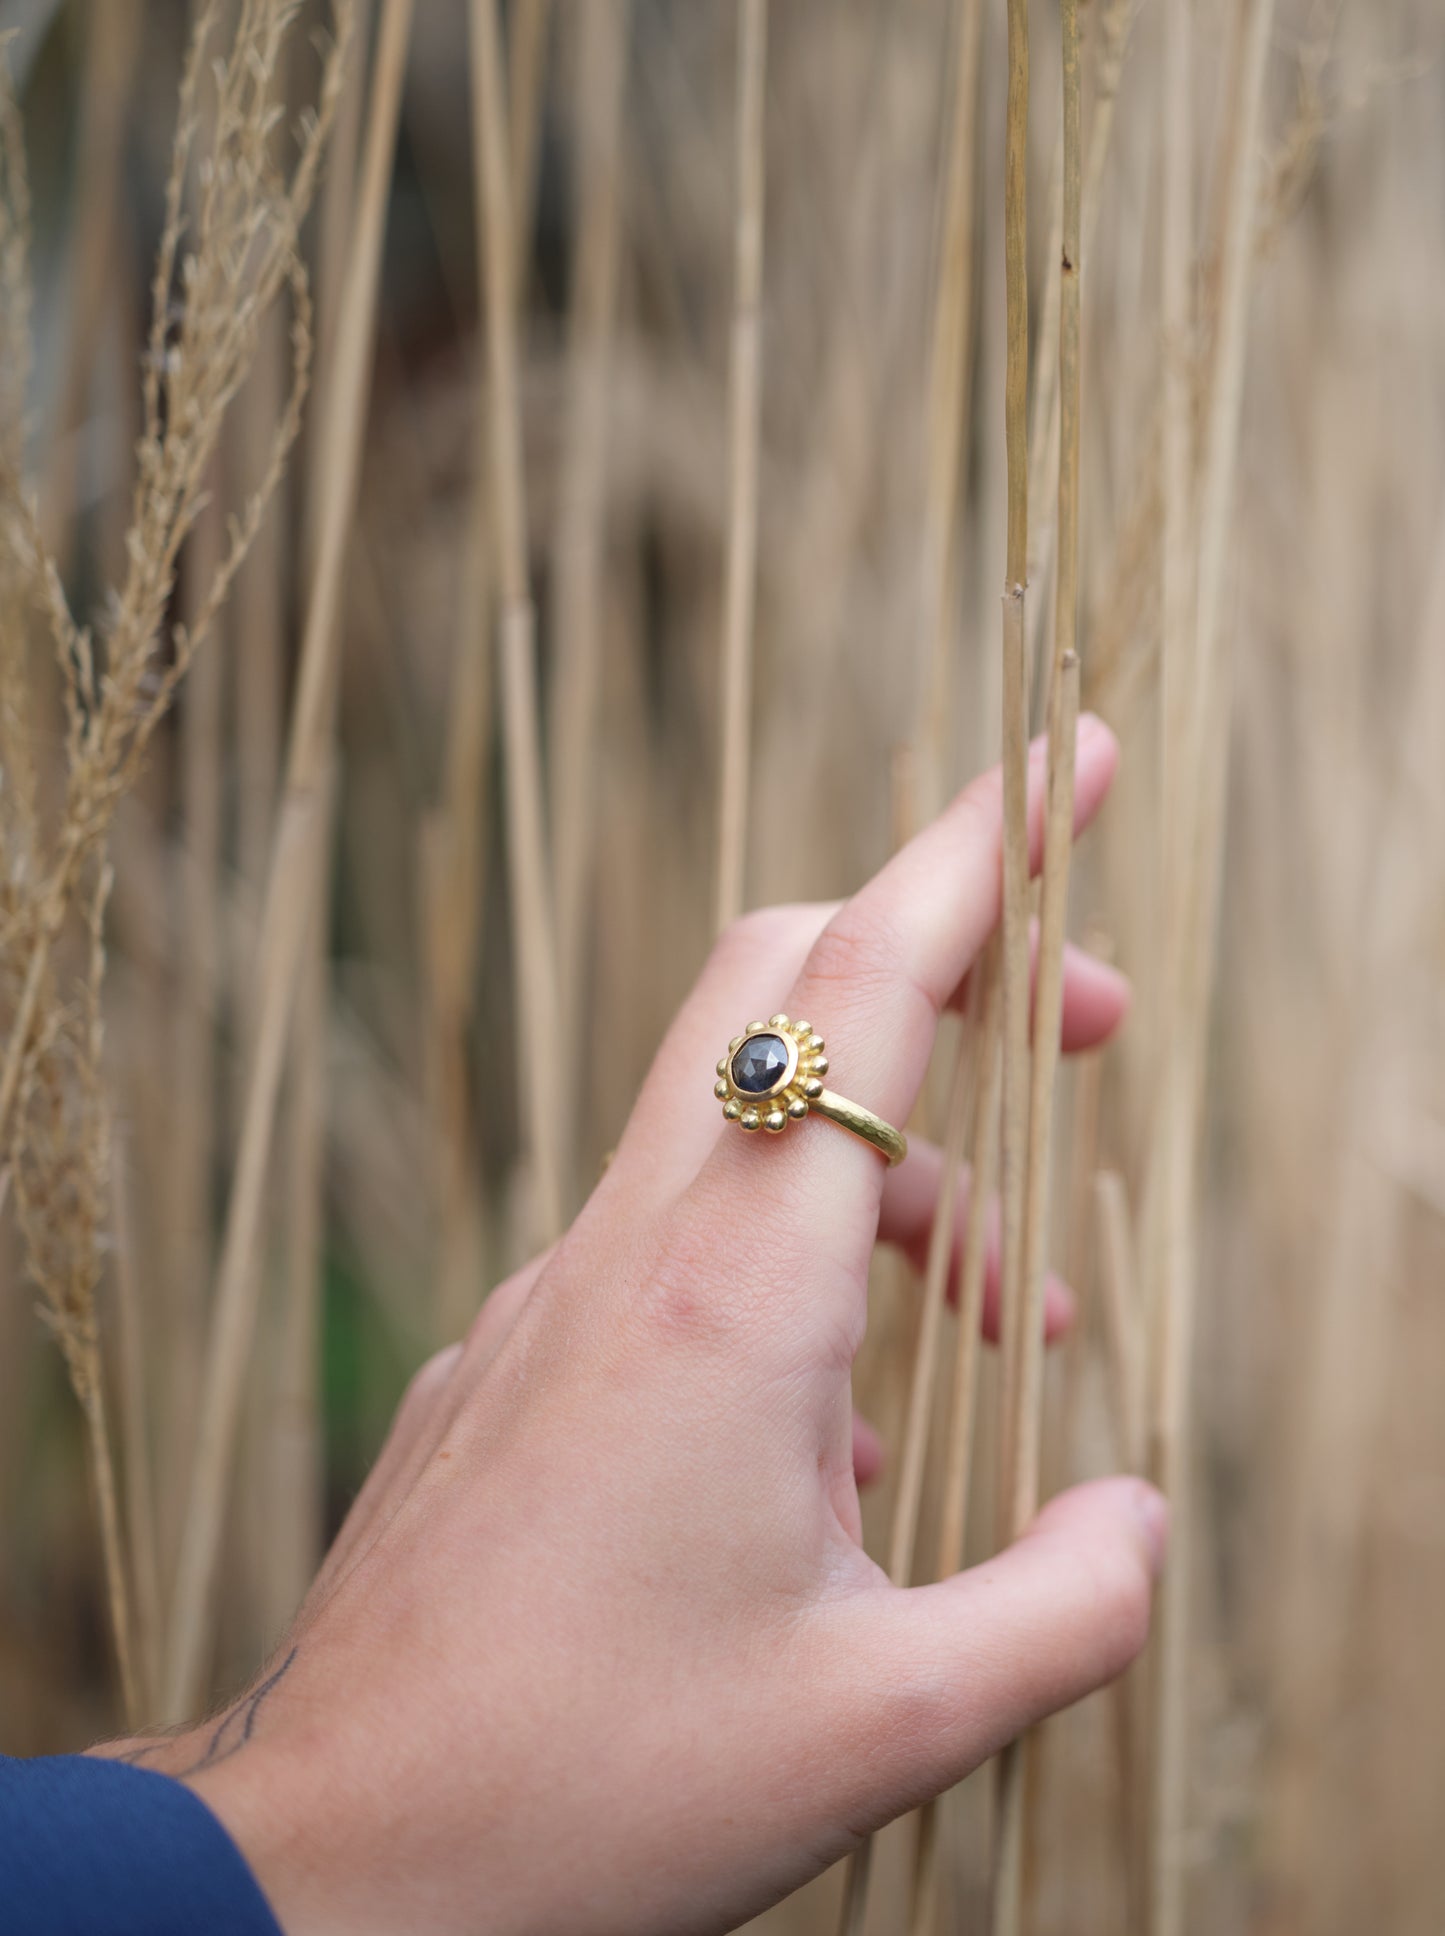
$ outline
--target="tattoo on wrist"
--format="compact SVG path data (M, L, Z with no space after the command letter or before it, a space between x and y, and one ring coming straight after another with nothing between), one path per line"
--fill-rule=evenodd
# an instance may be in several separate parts
M187 1766L169 1771L175 1778L183 1780L216 1766L240 1751L251 1740L260 1710L270 1694L289 1671L299 1649L294 1646L278 1666L217 1720L200 1756ZM164 1749L167 1738L162 1737L133 1748L114 1758L137 1765Z

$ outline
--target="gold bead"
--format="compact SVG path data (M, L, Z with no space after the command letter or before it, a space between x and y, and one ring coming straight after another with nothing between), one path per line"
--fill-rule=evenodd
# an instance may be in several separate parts
M794 1120L800 1120L809 1113L809 1104L803 1096L796 1096L789 1101L788 1108L788 1113Z
M781 1012L772 1016L768 1026L773 1029L786 1029L790 1026L788 1017Z
M787 1117L783 1111L775 1109L769 1112L763 1120L764 1129L772 1133L779 1133L786 1127Z
M759 1113L756 1108L748 1108L742 1114L740 1118L741 1127L745 1130L754 1131L758 1129L760 1125Z
M795 1022L791 1025L794 1033L801 1038L808 1038L812 1032L812 1024L807 1021L800 1020Z
M811 1069L816 1076L821 1077L827 1073L829 1068L828 1058L824 1055L816 1055L811 1062Z
M817 1034L811 1034L807 1046L810 1053L817 1054L823 1052L825 1045L824 1037Z
M742 1106L735 1098L730 1100L724 1105L723 1114L728 1120L736 1122L740 1118L742 1111Z
M761 1021L750 1021L746 1026L745 1034L750 1035L765 1031L768 1025Z
M814 1099L822 1094L823 1088L822 1082L816 1078L810 1078L803 1086L805 1096L810 1099Z
M728 1081L721 1079L715 1084L714 1095L721 1100L726 1100L730 1094Z
M728 1074L729 1066L729 1058L725 1056L719 1059L716 1065L716 1072L720 1077L724 1077Z
M731 1039L729 1043L729 1054L735 1053L742 1045L745 1038L741 1034Z

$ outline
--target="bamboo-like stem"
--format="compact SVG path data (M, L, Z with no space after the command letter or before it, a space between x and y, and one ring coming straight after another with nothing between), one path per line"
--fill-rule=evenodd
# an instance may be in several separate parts
M265 1645L272 1646L298 1607L322 1557L324 1456L318 1401L324 1226L327 1042L329 1030L329 866L334 789L327 788L323 802L323 822L313 843L313 874L306 899L310 908L309 931L304 937L292 1018L285 1131L285 1241L281 1307L276 1327L275 1364L268 1368L272 1417L267 1452L274 1510L260 1598Z
M1220 639L1227 549L1231 534L1250 284L1254 253L1265 78L1274 0L1252 0L1243 25L1240 92L1232 118L1217 318L1197 514L1198 562L1193 621L1192 733L1177 786L1179 851L1187 869L1178 926L1180 1008L1165 1082L1163 1163L1166 1266L1153 1415L1152 1467L1174 1511L1171 1552L1161 1591L1151 1769L1149 1925L1152 1936L1178 1936L1185 1915L1183 1846L1187 1801L1188 1386L1197 1259L1193 1226L1201 1088L1212 976L1213 932L1224 826L1223 766L1228 734L1229 663ZM1170 62L1188 61L1177 40L1171 38ZM1171 37L1185 32L1182 19L1171 26Z
M102 1377L97 1353L93 1376L82 1400L92 1481L95 1492L103 1561L125 1720L129 1728L139 1727L143 1718L119 1510Z
M740 0L738 46L736 148L737 191L733 311L729 379L729 511L722 661L722 724L715 923L719 931L740 913L744 904L750 762L750 726L757 539L761 375L760 316L764 229L767 0Z
M1029 1042L1029 867L1027 825L1027 671L1024 653L1028 508L1027 429L1028 361L1027 217L1028 21L1025 0L1008 0L1008 94L1005 169L1006 366L1005 375L1005 430L1007 473L1006 579L1002 612L1002 752L1004 811L1003 876L1003 1033L1001 1203L1001 1483L1006 1500L1014 1462L1013 1394L1020 1346L1025 1151L1027 1135Z
M151 1713L159 1696L163 1641L159 1555L156 1528L154 1467L149 1435L148 1385L143 1318L136 1279L128 1170L119 1138L112 1137L111 1190L115 1270L117 1363L120 1383L120 1424L125 1492L125 1525L128 1538L128 1572L133 1588L137 1698L142 1720Z
M563 1065L575 1068L595 812L593 755L600 675L609 379L617 285L622 107L629 14L626 0L595 0L577 16L576 81L578 229L573 261L573 293L568 364L568 405L557 547L557 664L552 736L552 829L556 859L557 917Z
M518 1074L537 1240L547 1242L561 1229L561 1084L558 988L553 903L545 838L535 650L535 616L529 581L514 283L510 165L496 0L471 0L470 10L479 256L483 264L490 384L490 470L500 601L500 652L509 870L519 1011Z
M1079 694L1077 627L1081 229L1080 51L1076 0L1063 0L1061 11L1063 90L1063 205L1058 379L1061 429L1058 492L1059 557L1053 665L1049 694L1048 790L1023 1196L1022 1249L1017 1280L1009 1287L1016 1302L1016 1339L1008 1406L1005 1537L1018 1538L1038 1508L1043 1370L1043 1321L1051 1167L1053 1094L1061 1034L1064 945L1074 806L1074 756ZM1001 1757L995 1847L993 1926L997 1936L1013 1936L1022 1923L1025 1828L1031 1755L1025 1742L1015 1742Z
M1113 131L1120 79L1130 29L1137 9L1133 0L1107 0L1097 22L1093 96L1088 149L1082 180L1082 249L1089 253L1101 206L1101 184ZM1030 495L1038 511L1030 526L1029 579L1037 592L1042 588L1052 566L1057 526L1047 494L1048 479L1056 474L1061 438L1061 401L1055 366L1046 358L1040 361L1033 402L1030 454ZM1055 176L1054 227L1039 332L1039 341L1051 342L1059 321L1062 290L1062 182ZM1040 596L1034 600L1030 621L1029 664L1037 663L1046 601Z
M1034 1017L1022 1274L1025 1314L1014 1401L1016 1408L1010 1535L1017 1538L1038 1508L1043 1356L1043 1317L1051 1179L1052 1111L1062 1017L1063 959L1074 806L1074 746L1078 709L1079 666L1077 656L1081 209L1079 37L1076 0L1065 0L1062 7L1064 164L1059 359L1061 441L1058 489L1059 552L1048 761L1048 797Z
M978 1030L978 1067L971 1132L971 1208L962 1263L943 1471L944 1475L934 1576L942 1581L958 1571L965 1557L974 1436L988 1242L987 1208L993 1197L998 1167L1001 1073L999 1030L1002 993L997 944L992 942L982 962ZM909 1936L930 1936L938 1922L941 1798L927 1803L919 1815Z
M975 258L977 115L983 16L983 0L960 0L953 21L956 60L949 103L947 150L936 272L927 416L927 457L918 644L920 653L918 746L925 750L925 796L930 813L941 803L951 705L958 513L963 459L968 443Z
M960 1035L949 1100L942 1172L925 1270L921 1311L908 1397L902 1451L891 1525L888 1571L893 1585L906 1588L911 1582L923 1487L925 1457L938 1377L938 1362L960 1179L974 1109L980 1051L986 1051L986 1041L967 1025ZM870 1838L848 1859L840 1928L848 1936L865 1927L871 1863ZM969 1228L986 1225L985 1206L974 1199Z
M948 1110L943 1169L925 1271L922 1309L912 1375L894 1510L888 1568L891 1580L897 1587L910 1584L922 1496L924 1464L934 1394L959 1188L973 1111L981 1041L972 1028L961 1031ZM986 1205L975 1200L969 1223L986 1227Z
M1074 1324L1062 1348L1062 1389L1056 1411L1046 1422L1045 1487L1068 1483L1071 1474L1087 1350L1090 1297L1092 1287L1093 1189L1097 1162L1104 1051L1095 1050L1075 1059L1069 1145L1069 1169L1065 1215L1065 1275L1081 1304L1082 1321ZM1109 954L1108 942L1090 943L1090 951L1098 957Z
M1020 1536L1038 1509L1039 1495L1047 1243L1051 1177L1053 1094L1058 1062L1062 1012L1063 954L1073 817L1074 736L1077 722L1079 669L1077 655L1069 650L1059 668L1054 730L1050 737L1049 808L1045 844L1036 989L1026 1177L1023 1266L1024 1314L1016 1391L1014 1465L1010 1491L1008 1533L1011 1539Z
M285 616L283 538L286 505L272 504L235 584L235 654L237 866L241 878L256 897L262 892L270 846L280 767ZM284 407L286 375L286 335L284 318L279 312L270 316L260 338L252 381L254 395L236 423L235 451L247 492L264 477L269 429ZM234 991L243 1015L246 1004L244 988Z
M182 821L175 863L177 898L168 1116L171 1151L165 1196L169 1232L164 1317L169 1336L165 1417L173 1438L162 1446L166 1470L183 1471L195 1428L195 1405L205 1322L205 1292L212 1272L212 1195L216 1156L216 1026L220 955L218 934L222 820L224 652L228 613L218 614L211 648L198 656L187 678L179 716ZM219 492L213 492L190 539L186 559L185 605L192 614L214 580L225 545ZM168 1500L167 1551L172 1553L179 1500L173 1490Z
M249 1056L238 1154L222 1239L200 1407L200 1421L173 1604L163 1718L178 1723L192 1711L203 1687L210 1610L238 1420L254 1326L259 1279L254 1256L282 1066L316 870L316 847L326 827L343 565L356 501L383 232L414 0L385 0L373 75L353 242L329 383L323 399L319 444L330 491L318 536L318 557L303 640L284 798L277 822L261 926L256 1037Z

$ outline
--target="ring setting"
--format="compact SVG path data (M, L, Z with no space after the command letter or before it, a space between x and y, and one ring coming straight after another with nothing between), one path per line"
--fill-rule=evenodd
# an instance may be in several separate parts
M829 1069L825 1042L808 1021L794 1021L784 1014L775 1014L768 1022L751 1021L742 1034L733 1038L716 1066L715 1097L722 1103L724 1117L746 1131L781 1134L790 1123L816 1113L861 1137L884 1155L891 1166L906 1154L906 1138L882 1119L826 1089L823 1080Z

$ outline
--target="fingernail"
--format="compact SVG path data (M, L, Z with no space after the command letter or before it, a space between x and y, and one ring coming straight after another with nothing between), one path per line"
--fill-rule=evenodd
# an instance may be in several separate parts
M1151 1486L1141 1483L1135 1490L1135 1505L1153 1572L1156 1579L1162 1570L1167 1553L1170 1517L1168 1504L1160 1493Z
M1133 1001L1133 984L1123 971L1095 956L1086 953L1078 958L1080 974L1096 993L1105 994L1127 1011Z

